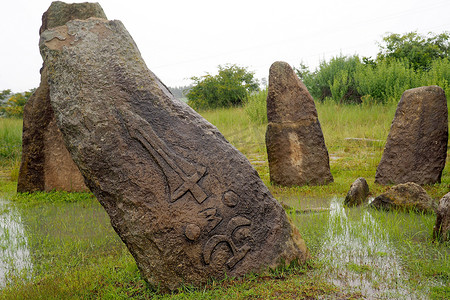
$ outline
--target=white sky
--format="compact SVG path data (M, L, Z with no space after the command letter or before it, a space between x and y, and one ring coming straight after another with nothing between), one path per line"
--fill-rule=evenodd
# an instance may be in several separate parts
M223 1L201 0L99 0L108 18L121 20L136 42L148 67L168 86L186 85L190 83L189 77L203 75L207 72L214 74L219 64L235 63L255 72L257 78L267 77L269 67L274 61L283 60L297 67L301 61L314 69L320 61L341 54L348 55L375 56L378 50L377 44L386 32L404 33L416 30L421 33L450 31L450 0L307 0L231 0ZM51 0L0 0L0 90L11 89L16 93L38 87L42 60L38 51L39 31L42 13L50 6Z

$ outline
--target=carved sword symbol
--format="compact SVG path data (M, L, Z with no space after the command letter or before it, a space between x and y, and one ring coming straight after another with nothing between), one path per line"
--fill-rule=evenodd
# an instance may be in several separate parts
M164 162L173 170L172 174L167 176L169 182L170 190L172 191L170 201L174 202L184 195L186 192L190 191L198 203L202 203L207 198L206 194L198 184L199 180L203 177L206 172L206 167L197 165L192 168L192 164L177 155L170 150L163 140L160 139L151 126L139 126L132 122L127 122L127 126L129 129L130 135L141 143L153 157L163 170L162 166ZM188 175L179 165L183 165L187 168L194 169L192 174ZM142 118L141 123L146 123Z

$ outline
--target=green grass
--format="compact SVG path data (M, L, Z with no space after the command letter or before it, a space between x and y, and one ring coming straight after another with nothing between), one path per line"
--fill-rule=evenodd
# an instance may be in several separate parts
M9 177L0 178L0 198L12 200L9 204L0 205L0 222L5 216L23 227L22 244L31 249L29 259L34 267L29 269L11 268L7 286L0 290L0 299L241 299L313 299L322 297L328 299L359 299L364 297L405 298L407 294L418 298L445 299L450 297L450 245L431 242L432 230L436 217L432 214L376 211L363 208L342 208L342 200L355 178L362 176L367 179L373 196L387 189L374 183L374 176L395 111L395 105L339 105L327 101L316 105L330 158L330 165L335 182L325 186L283 187L270 185L265 140L266 123L249 119L244 107L201 112L203 116L216 126L232 144L248 158L276 198L290 206L288 213L304 238L313 258L306 265L276 270L260 274L251 274L239 279L227 278L220 281L211 281L204 287L183 286L178 292L166 295L147 285L140 275L134 260L110 226L109 219L95 198L90 193L70 193L60 192L15 195L16 183ZM10 146L20 142L20 120L0 120L0 131L12 132L11 128L17 128L14 135L4 133L6 149L15 149ZM424 187L430 195L437 200L448 192L450 182L449 165L443 171L442 183ZM20 156L16 149L7 158L3 158L1 168L9 171ZM13 231L1 238L0 248L11 244ZM309 212L311 208L332 206L333 211ZM8 262L8 257L3 254L3 260Z
M18 172L20 165L21 154L22 138L22 119L10 118L0 118L0 171L0 177L9 176L12 181L17 180L18 176Z
M330 158L330 164L331 172L334 178L334 183L324 186L308 186L288 188L270 185L269 172L265 143L265 133L267 125L260 122L253 122L246 112L245 108L237 108L221 109L201 112L203 116L218 128L230 142L250 160L260 175L264 182L271 190L275 196L290 195L299 195L317 197L329 197L335 195L345 196L352 182L359 177L365 177L370 186L372 194L377 194L385 190L385 186L374 184L376 168L380 160L396 109L396 104L384 105L340 105L330 101L316 103L319 118ZM448 192L450 185L450 167L447 162L442 175L442 183L424 187L432 198L438 199ZM262 107L265 103L259 97Z
M11 200L17 203L21 203L26 204L29 206L33 206L40 205L44 203L56 204L77 202L82 201L87 201L90 199L94 199L96 200L92 193L84 192L76 192L54 191L49 192L43 192L23 193L19 193L14 195Z

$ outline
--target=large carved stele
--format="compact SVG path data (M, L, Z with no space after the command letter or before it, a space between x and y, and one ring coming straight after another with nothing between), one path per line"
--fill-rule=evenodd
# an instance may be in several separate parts
M134 257L142 274L149 282L166 290L176 289L181 283L202 284L212 277L237 276L297 260L302 262L309 256L304 242L296 229L292 226L280 204L275 200L247 159L223 137L218 130L185 104L176 100L164 85L146 66L133 40L120 21L109 21L98 19L89 19L85 21L75 20L41 34L41 53L49 69L50 97L57 121L68 149L90 188L109 214L113 226Z

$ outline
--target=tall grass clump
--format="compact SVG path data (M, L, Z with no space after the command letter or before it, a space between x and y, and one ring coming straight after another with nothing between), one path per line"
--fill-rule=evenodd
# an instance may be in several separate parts
M441 59L437 59L432 62L431 66L429 71L423 73L420 80L422 85L437 85L444 89L447 96L450 95L450 58L443 58Z
M22 139L22 119L10 118L0 118L0 167L7 170L11 172L11 180L17 180L18 173L18 169L20 164L21 155Z
M356 92L354 75L358 67L361 63L358 56L341 56L334 57L328 62L323 60L314 72L309 72L303 65L301 70L297 70L297 73L307 87L312 96L316 99L320 101L330 98L339 103L344 102L359 102L359 98Z
M251 121L243 107L237 107L235 108L226 108L204 111L201 113L203 117L216 126L223 135L240 151L245 155L251 155L255 153L259 155L265 155L265 143L264 139L265 135L265 125ZM263 114L267 118L266 113Z
M420 80L421 74L414 71L407 60L384 60L375 65L371 65L359 64L355 73L355 86L359 94L365 96L363 99L369 99L378 103L398 102L405 90L421 85Z
M258 92L254 93L248 97L244 104L244 110L247 115L251 121L257 124L267 124L267 106L266 102L268 94L268 88L265 89Z

